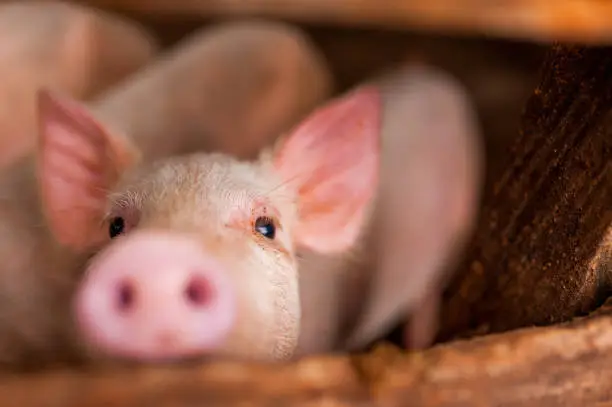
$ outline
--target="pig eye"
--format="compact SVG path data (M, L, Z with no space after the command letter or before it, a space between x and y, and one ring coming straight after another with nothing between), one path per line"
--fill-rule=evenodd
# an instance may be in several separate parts
M259 217L256 219L254 227L255 231L268 239L274 239L276 232L276 227L272 218L263 216L265 217Z
M125 222L123 218L121 217L116 217L111 220L109 227L109 234L111 238L113 238L121 234L124 230L125 226Z

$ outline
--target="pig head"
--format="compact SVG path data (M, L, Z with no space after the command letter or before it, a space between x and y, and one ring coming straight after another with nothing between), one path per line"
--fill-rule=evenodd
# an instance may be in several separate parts
M436 306L448 263L458 254L475 216L479 177L478 139L468 99L456 83L436 70L413 68L394 81L383 82L382 104L377 86L365 86L332 101L314 112L256 161L244 161L220 154L194 154L148 163L139 161L137 150L124 138L115 138L80 105L54 97L42 98L43 124L40 160L41 190L48 224L59 243L78 251L98 251L88 265L74 301L74 314L78 329L89 349L114 357L147 360L173 360L200 355L279 360L310 353L359 348L379 336L394 323L416 315L406 333L406 346L425 346L435 333ZM63 214L69 212L78 229L66 223Z
M164 361L203 356L266 360L286 360L295 354L300 332L301 316L298 274L310 271L299 267L297 246L325 256L347 258L347 253L358 246L378 182L379 160L379 97L376 88L366 87L332 101L309 116L275 146L263 152L259 158L247 162L221 153L181 155L148 163L129 140L112 134L83 106L73 100L46 92L39 94L41 122L38 162L40 195L46 224L59 245L79 253L96 253L87 263L74 299L73 312L77 332L89 356L152 361Z

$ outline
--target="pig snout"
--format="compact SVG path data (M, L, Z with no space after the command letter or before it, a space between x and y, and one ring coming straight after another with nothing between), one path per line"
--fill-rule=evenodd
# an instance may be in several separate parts
M128 236L120 237L94 259L86 274L76 298L75 309L78 328L88 344L111 356L142 360L172 360L214 352L223 342L233 325L235 318L235 294L222 266L195 241L188 237L157 232L136 232Z

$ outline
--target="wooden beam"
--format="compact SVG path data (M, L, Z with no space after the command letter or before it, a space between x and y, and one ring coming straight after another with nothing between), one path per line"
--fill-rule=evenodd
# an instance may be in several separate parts
M586 406L612 399L612 302L591 316L555 327L525 329L505 334L452 343L414 354L405 354L393 347L383 346L371 354L350 358L340 356L308 359L285 365L247 365L219 362L207 365L87 371L65 371L0 377L0 405L27 407L124 407L145 406L156 407L313 406L342 406L453 407L479 405L498 405L522 407L543 407L565 405Z
M612 43L612 2L589 0L503 0L499 1L479 0L462 1L448 0L421 0L407 1L385 0L175 0L81 0L76 2L144 16L164 18L172 17L195 18L253 16L277 18L301 22L311 22L350 26L384 27L398 29L410 29L451 33L480 34L537 41L551 41L556 40L595 43Z
M450 287L444 309L442 340L473 333L497 332L530 325L545 325L567 320L575 315L592 310L600 300L600 293L610 293L611 282L604 271L605 236L612 223L612 48L557 47L550 52L544 65L540 84L528 102L524 114L521 133L508 157L506 169L486 194L480 225L466 261ZM599 267L592 266L598 257Z

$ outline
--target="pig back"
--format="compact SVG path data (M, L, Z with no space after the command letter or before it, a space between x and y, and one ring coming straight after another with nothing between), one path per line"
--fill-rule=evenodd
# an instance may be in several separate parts
M322 59L301 31L279 23L253 22L236 22L198 31L162 56L157 63L151 65L124 83L98 98L94 105L97 115L114 128L132 138L148 159L202 150L216 150L244 158L253 158L263 146L269 144L304 114L314 108L329 92L330 78Z
M67 3L31 1L27 2L3 2L0 6L0 73L3 79L2 93L0 99L0 166L8 166L34 149L36 128L36 91L41 86L49 87L66 93L79 99L89 97L116 82L148 62L155 53L157 48L154 41L146 31L136 23L114 15Z

